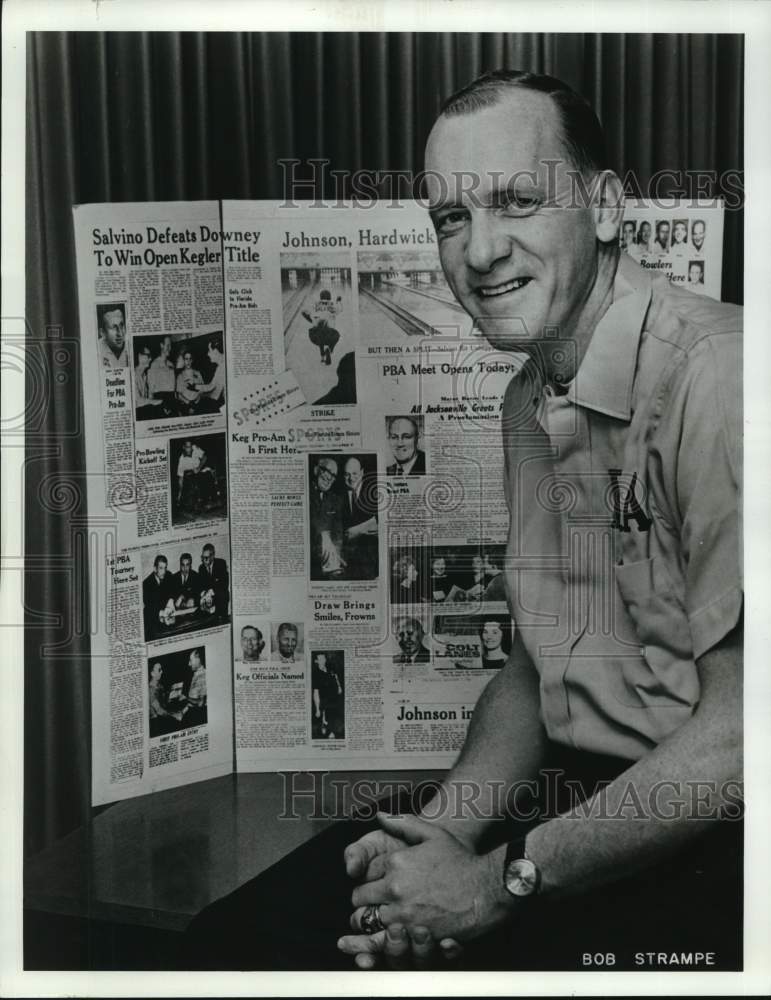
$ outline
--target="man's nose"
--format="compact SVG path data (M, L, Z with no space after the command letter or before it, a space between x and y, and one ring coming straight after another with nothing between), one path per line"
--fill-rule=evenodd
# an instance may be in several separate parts
M509 256L511 248L509 236L504 231L500 221L495 218L491 212L483 209L473 213L470 224L468 240L465 249L465 259L468 266L481 273L489 272L498 261Z

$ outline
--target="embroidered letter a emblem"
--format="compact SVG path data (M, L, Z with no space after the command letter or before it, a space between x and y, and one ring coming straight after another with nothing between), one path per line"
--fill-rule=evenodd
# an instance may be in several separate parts
M639 504L636 494L637 472L632 473L631 480L626 475L622 481L622 469L609 469L608 473L611 481L611 490L613 501L613 527L624 532L630 532L630 522L635 521L639 531L647 532L650 528L652 521Z

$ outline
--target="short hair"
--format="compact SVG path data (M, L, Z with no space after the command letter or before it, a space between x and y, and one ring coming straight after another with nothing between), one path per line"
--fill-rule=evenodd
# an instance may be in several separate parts
M202 549L202 553L209 551L213 554L215 553L215 546L211 543L206 543Z
M262 640L263 637L260 629L253 625L244 625L241 630L241 637L243 637L244 632L247 630L252 630L256 632L258 640Z
M327 301L331 300L331 293L328 289L323 289L320 293L320 300Z
M162 562L168 565L168 560L166 556L162 554L157 554L154 560L154 567L157 568L158 564Z
M277 636L284 631L292 631L295 635L299 635L299 631L298 626L294 624L289 622L280 623L277 629Z
M440 115L452 116L469 113L496 105L510 90L523 89L542 93L551 98L557 112L561 128L561 138L574 168L584 172L592 173L606 168L608 159L604 132L595 111L587 101L561 80L547 75L517 70L496 70L482 75L447 98L440 110Z
M692 220L691 227L691 231L696 225L700 225L706 229L706 222L702 219L696 219Z
M207 342L207 348L210 348L222 353L222 343L219 337L211 337Z
M410 623L413 627L417 627L424 636L425 632L422 622L418 618L411 616L401 616L396 619L397 632L399 631L403 623Z
M186 553L181 554L179 558L180 564L185 560L189 560L192 564L192 556L190 553L184 552Z
M420 435L420 428L418 422L412 416L406 415L399 415L395 416L387 417L387 434L390 436L393 424L397 421L402 420L409 422L413 427L416 440Z
M408 568L411 564L417 573L417 567L415 561L411 556L403 555L396 559L393 565L393 572L396 577L401 579L402 577L406 576Z

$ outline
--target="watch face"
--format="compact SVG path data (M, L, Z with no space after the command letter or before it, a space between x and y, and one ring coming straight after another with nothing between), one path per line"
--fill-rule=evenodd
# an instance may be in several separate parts
M526 859L519 859L511 862L507 866L504 880L507 891L516 896L528 896L534 893L538 886L538 872L534 863Z

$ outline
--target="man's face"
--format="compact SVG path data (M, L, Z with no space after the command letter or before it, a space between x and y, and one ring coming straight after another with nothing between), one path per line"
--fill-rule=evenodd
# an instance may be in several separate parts
M344 479L347 488L353 490L357 489L361 482L363 477L363 473L361 465L357 459L350 459L346 464L344 468Z
M194 651L190 653L189 662L189 666L194 670L198 669L201 665L199 654Z
M668 222L662 222L657 225L657 240L663 245L667 243L669 239L670 226Z
M168 337L164 337L161 342L161 355L167 358L171 351L171 339Z
M192 560L189 558L180 559L180 569L183 575L186 575L190 573L192 565Z
M426 149L427 184L443 270L453 293L493 346L505 350L521 350L523 337L539 339L545 326L557 327L564 338L575 329L595 280L597 257L595 218L591 207L566 208L571 199L570 164L559 136L557 113L549 96L523 90L507 94L499 103L469 114L440 118L433 128ZM480 180L475 193L460 190L470 187L470 175ZM556 168L543 164L547 160L558 161Z
M298 640L297 633L293 630L286 629L279 632L277 638L279 652L282 657L289 658L293 656L296 649Z
M191 441L186 441L183 446L184 453L187 457L191 457L193 452L193 445Z
M403 654L409 656L414 655L421 648L424 633L421 625L416 619L405 619L399 622L398 637L398 642Z
M184 365L185 369L190 369L192 366L192 355L188 352L186 352L183 357Z
M142 372L146 371L150 364L151 360L151 356L149 351L143 351L139 353L137 360L139 369Z
M323 492L329 491L334 483L337 473L337 466L334 461L328 460L318 464L316 468L316 481L318 489Z
M157 563L156 568L156 574L159 580L161 580L165 577L167 569L167 565L166 561L162 560Z
M472 559L472 571L475 573L481 573L484 568L484 562L481 556L474 556Z
M318 666L323 669L326 669L326 655L322 653L317 655L316 661Z
M635 228L633 223L625 222L623 225L623 241L625 246L629 246L633 243L635 232Z
M651 225L647 222L643 222L640 227L640 233L642 242L647 244L650 240L651 234Z
M391 423L388 436L394 457L401 465L410 461L415 455L417 447L417 437L415 429L410 420L398 418Z
M445 574L446 570L446 562L444 558L436 558L433 563L433 573L437 576L441 576Z
M160 679L162 675L163 671L161 663L155 663L151 670L151 680L157 683Z
M256 629L250 627L242 629L241 638L241 642L243 657L245 661L254 661L258 660L264 646L264 641L260 639Z
M674 225L673 234L674 242L679 243L684 243L686 239L686 227L684 223L679 222Z
M689 270L689 275L690 281L695 283L701 281L702 273L701 268L696 264L691 264Z
M102 327L104 335L108 345L113 352L118 355L123 351L125 344L125 324L123 312L120 308L106 312L103 316L102 321Z
M481 636L483 645L486 651L490 651L496 649L502 645L502 631L500 625L494 622L486 622L483 627Z
M202 551L201 558L202 563L207 570L211 568L214 560L214 552L210 550L206 549Z
M692 243L696 249L700 249L703 243L705 234L705 225L701 222L694 222L692 230Z

